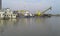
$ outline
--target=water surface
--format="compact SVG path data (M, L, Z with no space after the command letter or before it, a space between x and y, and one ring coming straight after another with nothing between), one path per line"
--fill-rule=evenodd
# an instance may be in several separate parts
M0 36L60 36L60 17L53 17L47 18L48 17L44 18L26 18L14 19L4 20L0 20Z

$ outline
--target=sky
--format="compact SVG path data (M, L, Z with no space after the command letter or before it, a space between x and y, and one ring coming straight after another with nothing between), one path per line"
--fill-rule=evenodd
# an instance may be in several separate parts
M52 6L52 10L46 11L49 13L56 14L60 14L60 0L2 0L2 8L11 8L13 10L28 10L33 11L33 13L38 10L42 11L41 12L45 10L49 7Z

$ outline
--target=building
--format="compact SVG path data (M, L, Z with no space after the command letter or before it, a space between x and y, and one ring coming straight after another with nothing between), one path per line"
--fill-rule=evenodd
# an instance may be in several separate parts
M5 17L4 16L3 14L5 13L5 12L0 11L0 19Z
M2 0L0 0L0 11L2 8Z
M18 14L14 14L13 11L12 12L10 8L7 8L4 14L5 16L3 17L15 18L16 18L16 15Z
M13 11L9 10L11 9L7 9L4 11L0 11L0 19L3 18L4 19L15 18L16 18L16 15L18 14L14 14Z

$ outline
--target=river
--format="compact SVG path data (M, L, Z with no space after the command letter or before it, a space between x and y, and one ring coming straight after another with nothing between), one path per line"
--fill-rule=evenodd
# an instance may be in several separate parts
M55 17L52 17L48 18L50 17L40 18L22 18L14 19L4 20L0 20L0 36L60 36L60 17L57 17L53 16Z

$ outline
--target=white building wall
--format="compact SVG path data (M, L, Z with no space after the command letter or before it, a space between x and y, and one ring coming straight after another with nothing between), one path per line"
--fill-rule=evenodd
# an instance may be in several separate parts
M3 18L4 17L4 13L6 12L0 12L0 18Z
M5 12L0 12L0 18L4 18L5 15L6 15L7 17L9 17L9 18L16 18L16 16L17 14L13 14L13 12L11 11L9 9L6 11L6 13ZM6 14L4 15L4 14Z

